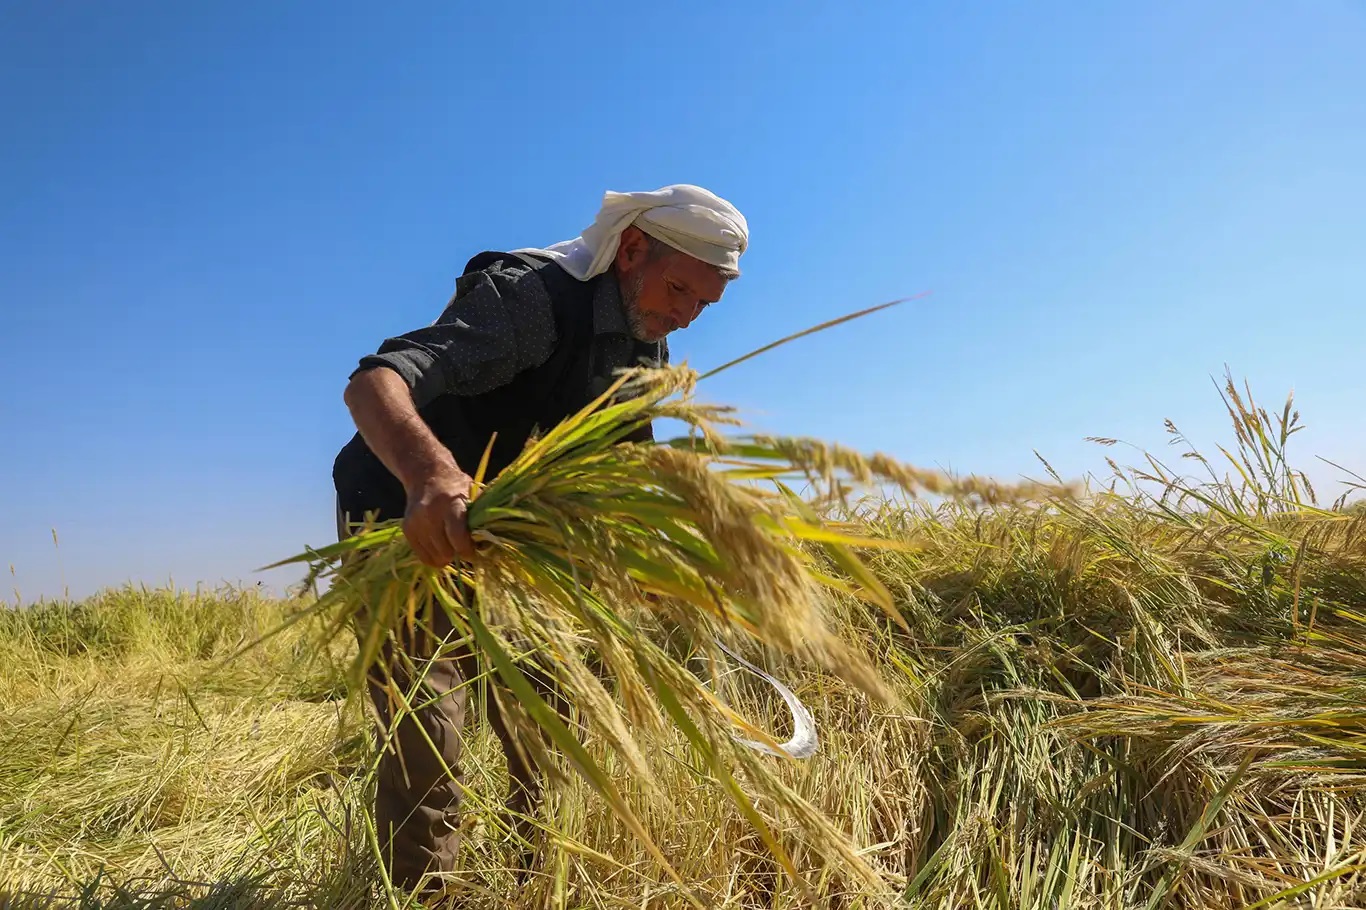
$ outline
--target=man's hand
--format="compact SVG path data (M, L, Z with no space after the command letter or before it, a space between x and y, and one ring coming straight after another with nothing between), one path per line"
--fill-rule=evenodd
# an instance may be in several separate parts
M426 564L438 567L449 565L454 559L471 560L475 553L467 522L467 508L472 487L472 478L456 469L438 472L410 490L403 525L405 537L417 556Z
M408 496L402 530L414 551L423 562L433 566L446 566L456 558L473 559L474 550L467 523L466 512L473 480L460 469L449 451L434 437L417 412L407 386L399 374L385 367L358 373L348 386L344 397L363 439L391 472L400 480Z

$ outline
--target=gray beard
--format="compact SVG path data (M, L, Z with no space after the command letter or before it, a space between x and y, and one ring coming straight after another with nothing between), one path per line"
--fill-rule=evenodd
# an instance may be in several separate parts
M621 290L623 302L623 308L629 328L635 340L646 343L654 342L660 340L650 336L642 316L637 308L637 303L643 288L643 275L637 275L635 279L622 283Z

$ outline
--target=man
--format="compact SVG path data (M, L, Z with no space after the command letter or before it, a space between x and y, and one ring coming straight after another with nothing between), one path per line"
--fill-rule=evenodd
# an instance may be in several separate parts
M544 249L481 253L468 262L449 304L434 324L387 340L352 373L344 397L358 430L334 464L340 535L370 514L382 520L402 518L405 536L419 558L435 567L475 557L466 519L473 473L493 438L487 474L494 477L517 455L535 429L547 430L600 395L622 367L667 363L667 335L692 323L706 307L720 299L748 244L747 222L731 204L699 186L675 185L652 192L607 193L595 221L579 237ZM458 783L442 766L457 768L472 663L467 656L436 662L425 678L427 706L401 725L394 736L402 761L391 746L381 758L374 816L394 884L411 889L428 874L452 871L458 856ZM539 782L491 701L485 710L507 758L513 790L508 807L523 818L539 800ZM414 658L430 657L438 642L422 638L399 643ZM383 725L392 721L387 697L372 683L371 696ZM397 682L407 684L392 650L384 656Z

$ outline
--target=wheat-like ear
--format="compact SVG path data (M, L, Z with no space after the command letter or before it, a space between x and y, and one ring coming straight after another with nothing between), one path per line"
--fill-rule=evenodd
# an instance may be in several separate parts
M479 553L473 564L436 572L420 564L392 528L376 528L313 555L326 561L362 549L370 557L334 565L335 580L319 610L374 617L363 629L357 675L371 666L395 619L413 616L427 600L440 604L456 629L467 629L485 669L515 696L509 702L516 725L540 732L640 839L650 840L633 809L602 765L526 681L526 654L580 712L592 737L608 746L644 787L650 785L644 747L634 732L672 724L703 760L711 784L727 794L795 883L807 887L772 827L796 825L811 848L840 861L869 888L885 891L886 881L839 829L802 801L745 742L759 731L721 702L709 687L647 634L662 609L696 641L755 642L820 666L876 697L888 693L868 654L833 633L822 608L827 586L868 599L895 617L891 595L857 555L862 549L896 547L896 542L853 534L796 497L780 481L800 477L857 485L884 483L1001 503L1036 490L969 482L808 440L723 436L717 426L737 424L730 411L695 401L696 374L685 366L627 371L602 397L534 441L498 476L486 479L467 512ZM656 445L624 442L639 426L664 417L685 422L690 431L686 438ZM618 698L611 696L585 662L590 653L615 683ZM457 580L477 590L477 610L450 594ZM821 568L831 561L853 582L835 581ZM647 846L665 869L668 860L652 842ZM778 817L758 810L758 804L782 809Z

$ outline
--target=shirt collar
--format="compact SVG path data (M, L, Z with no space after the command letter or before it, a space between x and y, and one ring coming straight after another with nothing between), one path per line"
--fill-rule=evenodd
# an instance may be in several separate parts
M617 334L631 337L626 317L618 279L614 272L609 271L596 280L593 297L593 329L595 335Z

